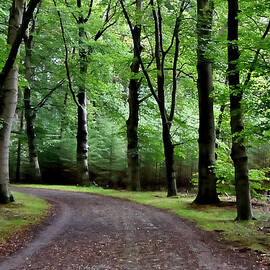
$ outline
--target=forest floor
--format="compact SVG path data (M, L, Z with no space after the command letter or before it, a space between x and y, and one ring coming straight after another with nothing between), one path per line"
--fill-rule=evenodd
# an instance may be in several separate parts
M0 270L24 270L28 269L43 270L119 270L140 270L160 269L165 270L184 269L191 270L200 269L204 270L233 269L270 269L270 265L260 263L259 255L246 249L233 250L229 244L220 240L217 233L203 231L189 221L183 220L176 215L160 209L120 199L95 194L43 189L16 188L17 191L38 196L47 200L53 204L52 211L42 224L36 227L34 231L28 230L15 239L27 238L21 248L12 254L0 253Z

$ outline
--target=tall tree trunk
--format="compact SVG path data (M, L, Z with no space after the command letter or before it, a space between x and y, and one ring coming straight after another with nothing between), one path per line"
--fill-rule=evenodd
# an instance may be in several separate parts
M168 122L162 121L162 131L163 143L165 159L166 172L167 184L167 190L168 188L167 195L168 197L175 196L177 196L177 190L175 173L174 166L174 147L171 139L170 128Z
M237 19L239 7L238 6L238 0L228 0L228 80L231 93L230 98L231 131L232 135L232 147L231 156L234 164L235 172L235 183L237 207L237 220L249 220L253 218L250 199L250 194L248 170L248 159L244 142L243 133L244 129L241 104L243 93L243 91L240 85L240 76L238 68L238 63L240 54L237 42L238 42L238 19Z
M26 50L25 62L26 78L28 82L29 86L24 88L24 101L25 113L26 127L26 131L28 143L28 150L30 170L30 174L31 180L37 183L41 183L41 175L38 157L38 154L35 141L36 136L34 126L34 121L36 117L36 113L31 106L31 91L32 73L31 69L32 47L33 33L34 29L30 32L30 36L25 37L25 52Z
M26 127L26 131L28 143L29 164L30 166L30 175L32 179L35 183L40 183L41 181L41 175L39 163L38 159L38 155L36 147L35 140L36 136L34 126L34 121L36 117L36 113L35 112L31 107L30 102L31 96L30 92L31 92L29 87L24 88L24 99L25 113Z
M61 31L65 49L65 65L68 82L69 89L72 95L73 100L77 106L77 166L78 178L79 184L84 185L90 185L89 177L88 160L88 139L87 116L87 108L86 104L87 98L85 84L86 77L88 65L87 54L90 49L86 50L86 45L84 41L87 37L84 29L84 25L90 17L92 9L93 0L91 0L88 14L85 19L82 15L82 10L78 20L76 17L76 21L78 25L78 34L79 40L78 44L79 50L79 55L80 73L78 82L78 86L79 90L78 92L77 99L73 89L71 77L69 68L68 59L68 49L66 40L65 35L63 23L61 14L59 10L57 11L60 23ZM81 0L77 0L77 8L80 10L82 6ZM53 0L55 7L57 7L56 0Z
M87 187L90 183L89 181L88 160L88 138L87 119L86 98L86 93L81 91L78 95L78 102L81 106L78 106L78 115L77 136L77 167L79 175L79 180L81 185L86 185Z
M20 116L20 125L18 139L17 151L16 166L16 182L20 182L21 178L21 154L22 142L21 137L23 133L23 128L24 124L23 119L24 121L24 115L23 111L21 111Z
M155 87L144 64L140 55L140 47L136 46L136 30L131 21L124 4L123 0L119 0L125 17L129 26L132 36L137 58L141 67L151 93L158 105L162 122L162 133L166 170L166 174L168 189L168 196L172 196L177 195L176 180L174 170L174 146L172 142L170 131L174 116L175 108L175 102L177 86L177 67L179 52L179 28L182 14L187 7L186 2L183 0L180 7L179 13L176 19L171 45L165 50L163 44L162 19L161 2L152 0L149 2L152 7L152 11L155 27L155 50L154 55L157 73ZM173 62L173 85L170 110L168 115L166 109L165 88L164 86L165 82L165 74L164 70L165 64L165 59L172 47L175 40L175 50Z
M0 94L1 95L0 102L0 203L6 203L14 201L13 197L10 191L9 184L9 145L12 120L14 116L15 111L17 102L18 82L18 67L15 63L7 75L3 82ZM14 0L10 13L8 36L7 43L12 46L16 38L17 31L22 22L23 13L24 9L24 0Z
M128 181L131 190L136 191L142 190L141 188L139 173L139 166L138 143L138 134L139 110L139 105L138 94L140 86L139 79L131 78L129 84L129 94L128 98L129 106L129 117L126 122L127 128L127 148L128 170ZM140 50L136 50L135 48L140 48L141 46L140 42L141 36L140 14L142 7L142 0L136 0L137 9L136 7L137 15L137 21L133 31L134 55L133 61L130 68L132 75L139 73L139 66L140 68L139 60L139 56Z
M221 128L223 120L224 113L226 105L227 104L223 104L220 106L219 117L218 115L218 120L216 128L216 139L215 148L218 149L219 147L219 143L217 141L219 140L221 131ZM217 153L215 153L215 154L215 158L217 161L218 157Z
M214 166L215 166L215 128L213 106L213 100L210 95L213 89L212 66L211 60L206 56L211 38L213 3L211 0L197 0L197 33L198 37L197 54L197 64L198 80L197 85L199 96L199 141L198 139L199 147L199 163L198 167L199 171L199 188L195 203L200 204L211 204L219 202L218 196L216 190L216 178Z
M89 177L88 158L88 137L87 116L87 104L86 106L87 97L85 85L85 81L87 72L88 65L87 58L87 53L85 47L84 41L86 38L86 33L83 26L84 22L84 18L80 16L79 21L79 45L80 69L79 88L79 92L77 96L79 105L77 111L78 115L77 134L77 165L79 176L79 180L81 185L90 185ZM77 2L78 8L81 8L80 0Z

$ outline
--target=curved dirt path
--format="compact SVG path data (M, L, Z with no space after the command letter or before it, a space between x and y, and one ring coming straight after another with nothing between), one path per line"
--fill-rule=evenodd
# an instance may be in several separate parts
M119 199L86 193L79 193L63 191L15 188L20 192L29 193L56 203L57 207L57 215L38 234L35 239L14 255L0 264L0 270L21 270L32 269L39 270L116 270L120 269L131 270L147 270L158 269L165 270L184 269L191 270L200 269L204 270L259 269L268 269L257 265L254 258L248 257L247 253L235 253L219 243L211 233L202 232L193 225L168 212L151 207Z

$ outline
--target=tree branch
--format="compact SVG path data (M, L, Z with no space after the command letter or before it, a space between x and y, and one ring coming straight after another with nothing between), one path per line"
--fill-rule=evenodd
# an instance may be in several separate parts
M84 23L86 23L89 19L91 15L92 11L93 3L95 1L91 0L90 3L88 13L86 18L84 19Z
M154 88L151 81L150 77L145 67L140 54L140 47L139 49L136 45L134 48L139 53L137 54L139 59L138 59L142 69L144 75L147 81L148 86L152 94L157 102L158 103L159 103L159 99L155 92ZM133 38L134 40L134 35L132 23L130 19L124 4L123 0L120 0L120 3L126 20L130 29Z
M174 35L173 33L174 38L172 38L172 42L175 37L175 47L173 67L173 74L172 78L173 82L172 97L170 114L168 119L171 123L173 121L176 103L176 99L177 83L177 67L179 56L179 46L180 42L179 37L179 31L181 19L182 14L184 10L184 6L185 0L183 0L181 4L180 11L179 15L177 16L174 29Z
M159 40L160 46L160 50L162 54L163 55L164 55L163 42L163 38L162 23L162 18L160 5L158 2L158 14L157 12L158 19L159 35L160 42Z
M106 30L115 24L116 24L117 21L115 21L109 24L105 27L104 26L106 25L103 26L104 28L98 31L94 38L95 41L97 41L102 35Z
M169 52L173 45L175 37L176 37L177 31L179 31L180 19L180 17L186 8L188 6L185 6L185 0L184 0L181 2L180 13L176 18L176 19L173 35L169 46L165 52L163 53L167 54ZM178 26L178 30L177 28Z
M9 53L8 59L7 59L3 68L0 74L0 88L2 88L2 87L7 75L12 68L15 62L18 52L21 43L27 29L30 21L32 18L34 11L36 7L40 2L42 0L30 0L30 1L25 12L23 16L22 23L19 29L18 30L16 38L13 44Z
M152 96L152 93L149 94L141 99L139 100L139 104L143 102Z
M45 105L46 102L53 92L61 86L63 85L64 81L64 79L62 79L54 88L50 89L50 92L42 98L42 99L32 110L36 111L40 108Z
M255 69L258 59L259 53L260 55L261 48L258 48L256 52L251 65L249 71L247 75L247 77L244 83L244 86L247 86L251 78L252 73ZM270 19L268 23L268 24L264 33L262 37L261 38L263 41L269 32L270 30Z
M65 36L64 28L63 25L62 18L61 14L59 10L57 10L57 15L58 14L61 30L62 37L64 45L65 51L65 62L66 74L67 76L69 89L72 95L72 97L75 103L78 107L82 107L81 106L78 102L76 98L75 93L73 89L71 77L69 68L68 57L68 51L67 44ZM54 4L56 8L57 9L57 5L56 0L53 0Z

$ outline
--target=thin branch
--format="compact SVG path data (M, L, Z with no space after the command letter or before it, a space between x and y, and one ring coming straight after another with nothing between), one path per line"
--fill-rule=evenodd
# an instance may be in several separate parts
M111 0L108 5L108 7L106 11L105 18L105 23L108 23L115 15L117 11L118 2L112 7L110 6L111 2ZM113 13L111 15L109 14L112 9L114 9Z
M170 114L168 120L171 122L173 119L175 110L176 100L177 81L177 67L179 52L179 43L180 43L178 35L178 33L175 38L176 39L175 50L174 58L173 69L173 85L172 94L171 107Z
M72 11L71 13L76 22L79 23L79 20L78 19ZM68 0L65 0L65 5L69 8L71 8L71 5L66 1Z
M97 41L107 29L116 24L117 21L115 21L109 24L105 27L97 32L97 33L94 38L95 41Z
M252 20L259 30L261 30L259 24L258 23L252 16L246 15L248 18Z
M155 92L154 88L153 86L149 75L142 60L140 53L138 53L138 59L142 69L144 75L147 81L148 85L149 88L152 94L157 102L158 103L159 103L159 99ZM134 38L134 35L132 23L130 19L124 4L123 0L120 0L120 2L124 15L129 27L133 38ZM140 51L140 47L139 49L136 45L134 48L138 52Z
M39 15L41 3L43 1L41 0L37 7L36 13L35 14L32 19L32 25L30 31L30 33L34 33L35 32L35 28L38 15Z
M150 43L149 35L145 36L146 40L147 39L151 52L150 50L152 58L152 63L154 59L154 52L153 47L151 41ZM145 26L143 26L144 30L145 32Z
M154 60L154 56L153 55L151 60L147 65L147 69L149 69L149 68L152 64ZM140 86L143 79L143 77L141 77L139 81L139 84Z
M152 12L154 20L155 28L155 54L157 69L160 70L161 68L160 51L160 30L158 16L156 11L154 7L154 3L153 0L150 1L152 8Z
M180 42L179 37L179 31L182 13L184 10L184 6L185 0L183 0L181 4L180 10L180 14L177 16L174 29L174 33L173 35L175 38L175 47L173 67L173 74L172 78L173 82L172 97L170 114L168 119L171 123L172 119L173 121L175 109L176 104L176 100L177 82L177 68L179 56L179 46Z
M256 52L251 65L249 71L247 75L247 77L244 83L244 86L247 86L251 78L252 73L255 69L258 59L259 53L260 55L261 48L258 48ZM260 38L263 40L265 39L270 30L270 19L268 23L268 24L264 33L262 37Z
M160 42L159 40L160 46L160 50L163 55L164 55L163 42L163 38L162 23L162 18L160 5L158 2L158 22L159 32L159 36Z
M105 22L108 22L109 20L109 15L111 8L111 0L110 0L108 4L108 7L105 12Z
M93 6L93 0L91 0L90 3L88 13L86 18L84 19L84 23L86 23L89 19L91 15Z
M131 32L132 36L134 35L133 30L133 26L128 14L124 4L123 0L120 0L120 2L124 15L125 18L127 22Z
M184 142L179 143L175 143L174 142L173 147L175 147L185 144L189 142L193 142L197 139L190 139L192 140L188 140Z
M152 93L149 94L141 99L139 100L139 104L140 104L152 96Z
M187 73L182 70L179 72L182 73L186 76L193 80L193 82L197 83L197 79L190 73Z
M51 96L53 92L61 86L63 85L64 81L64 79L62 79L54 88L50 89L50 92L42 98L42 100L32 109L35 111L36 111L43 106L44 106L49 97Z
M105 18L104 23L102 29L99 30L94 37L94 39L95 41L99 39L106 30L117 23L117 20L113 21L115 22L110 23L111 19L115 16L117 9L117 3L113 8L114 8L114 12L110 15L109 14L111 9L113 9L110 6L111 2L111 0L108 4L108 8L106 10Z
M69 56L68 51L67 44L65 36L64 28L63 26L62 17L60 12L57 8L57 5L56 0L53 0L55 6L57 10L57 12L59 19L61 30L62 37L65 49L65 62L66 74L67 76L69 89L72 95L72 97L76 105L79 107L81 106L78 102L76 98L75 93L73 89L71 77L69 68L68 57Z
M71 13L77 24L78 22L79 24L79 20L73 12Z
M170 44L167 49L164 53L167 54L169 52L173 45L175 37L176 37L177 31L179 31L180 17L184 11L187 7L187 4L185 7L184 3L185 5L185 0L183 0L181 4L180 11L179 10L180 14L177 16L176 20L173 34Z

